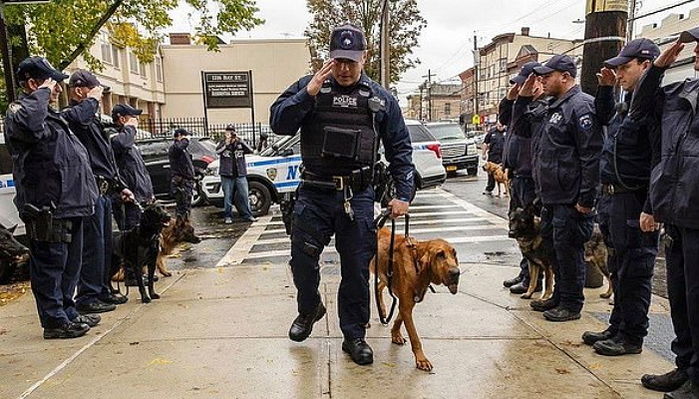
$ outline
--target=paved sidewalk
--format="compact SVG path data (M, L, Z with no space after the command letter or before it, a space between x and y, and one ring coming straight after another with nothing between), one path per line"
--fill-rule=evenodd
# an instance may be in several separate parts
M579 341L583 330L605 328L594 313L610 311L610 305L598 296L602 289L590 291L582 320L560 324L544 322L540 313L529 311L528 303L502 289L500 282L511 274L514 268L479 264L462 264L463 272L459 294L451 296L443 286L416 307L416 323L426 354L436 368L431 374L416 370L410 346L400 347L390 343L389 330L374 320L367 334L375 352L375 363L367 368L354 365L342 351L336 309L337 265L324 266L322 288L329 315L316 325L313 335L305 343L292 343L287 337L288 326L295 315L295 292L288 267L282 263L189 270L160 282L163 299L147 305L140 304L132 290L132 301L104 317L104 322L83 338L67 341L43 341L31 294L0 309L0 398L325 398L530 398L659 398L663 395L645 390L638 384L641 373L669 371L673 365L648 348L640 355L612 359L599 356ZM655 296L652 313L667 313L667 303Z

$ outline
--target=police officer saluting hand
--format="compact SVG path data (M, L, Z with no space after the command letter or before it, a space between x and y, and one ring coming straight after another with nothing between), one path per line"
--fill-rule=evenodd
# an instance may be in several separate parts
M121 181L111 145L99 116L99 104L104 90L99 81L91 72L84 70L77 70L70 76L69 85L70 106L60 113L67 120L71 129L87 150L92 171L96 179L99 194L93 215L84 220L84 247L78 292L76 299L77 309L82 313L100 313L114 310L117 304L124 304L127 300L126 296L112 294L109 284L112 252L112 204L110 195L117 192L125 198L131 198L132 194ZM90 317L98 319L99 315Z
M660 53L660 49L650 40L641 38L629 42L616 57L606 61L598 76L599 84L596 99L596 110L601 122L608 127L600 163L600 175L603 195L607 196L606 209L598 209L605 220L599 220L610 249L609 268L615 296L614 307L609 320L610 326L602 332L585 332L582 338L586 344L591 345L598 354L609 356L640 353L648 327L648 313L651 297L651 283L658 244L657 231L643 232L639 226L643 212L652 219L648 194L652 156L651 139L657 138L655 121L648 117L633 119L627 117L628 107L637 84L644 73ZM624 101L615 107L614 91L617 81L625 91Z
M660 161L652 170L650 178L650 217L641 217L641 228L645 233L656 229L655 223L664 223L667 236L664 240L666 258L668 295L676 338L672 343L672 350L676 356L677 369L662 375L643 375L642 382L645 387L661 391L671 391L664 398L679 399L699 398L699 269L696 264L699 257L699 117L697 111L699 92L699 80L692 79L660 87L664 73L678 58L686 43L696 43L695 56L699 54L699 27L680 34L680 39L662 52L641 80L634 96L628 118L634 121L650 118L660 125ZM699 55L695 61L694 69L699 72Z
M194 167L192 161L192 156L188 151L190 132L185 129L179 128L174 131L174 140L168 151L168 155L171 173L171 195L175 198L176 204L176 209L177 225L180 226L185 223L189 223L189 218L193 193L195 182Z
M365 340L365 326L369 321L369 262L375 251L376 237L372 227L374 195L372 186L374 165L377 161L378 138L382 139L398 196L389 203L393 218L407 213L413 185L412 147L399 107L394 97L362 72L367 58L365 34L354 25L344 25L333 30L330 45L330 58L314 76L304 77L287 89L271 107L271 127L276 134L293 135L301 128L301 150L304 169L296 203L293 210L291 266L298 293L298 315L288 334L293 341L304 341L311 333L313 324L324 316L326 311L318 291L320 278L318 261L323 249L336 233L336 248L341 258L342 278L338 294L340 326L345 338L342 347L358 365L373 363L373 352Z
M35 297L44 338L74 338L84 335L95 321L79 314L75 307L74 296L80 270L83 245L83 219L93 214L98 192L86 149L70 130L66 120L49 105L57 101L63 89L56 83L69 77L52 67L46 59L41 57L30 57L20 63L17 74L23 93L18 101L10 104L6 118L6 141L13 160L13 174L17 192L15 203L27 228L27 234L30 240L30 272L32 291Z
M553 296L534 310L543 310L546 320L557 322L579 319L584 300L583 289L585 281L586 267L584 260L584 243L590 239L593 227L592 210L596 198L599 179L599 157L602 146L602 132L595 113L593 97L582 92L575 80L578 68L571 57L557 54L543 66L533 68L536 74L542 76L545 94L553 97L550 101L546 118L542 125L533 162L533 177L544 208L542 212L543 233L545 238L553 240L558 268Z

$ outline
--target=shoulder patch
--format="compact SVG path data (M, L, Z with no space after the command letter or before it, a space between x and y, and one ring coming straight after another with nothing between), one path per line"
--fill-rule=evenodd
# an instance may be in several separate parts
M9 105L8 110L9 113L14 114L18 112L22 109L22 105L19 103L14 102Z
M586 131L591 129L594 125L591 114L587 114L579 118L579 125L581 129Z

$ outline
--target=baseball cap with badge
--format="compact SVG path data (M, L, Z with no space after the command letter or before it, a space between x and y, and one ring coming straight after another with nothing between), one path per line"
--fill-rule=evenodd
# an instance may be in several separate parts
M83 69L78 69L71 75L69 80L68 87L85 87L90 89L94 88L98 86L102 86L105 90L105 91L109 91L110 87L101 84L97 77L91 72Z
M19 65L17 71L17 77L19 82L25 82L31 79L43 80L51 78L57 82L61 82L69 77L68 76L54 68L47 59L43 57L33 56L22 61Z
M117 121L119 117L124 116L137 116L141 115L143 111L130 106L126 104L118 104L113 107L112 112L112 117L114 121Z
M521 69L518 75L511 79L510 82L512 84L517 84L522 85L530 75L534 72L534 68L542 66L537 62L529 62L524 64Z
M364 32L356 26L349 24L347 24L334 28L331 35L330 50L329 56L334 59L338 58L343 59L349 59L356 62L361 62L363 55L367 49L367 43Z
M660 55L660 49L655 43L648 39L644 38L640 38L631 41L622 48L618 56L605 61L604 63L606 67L614 68L618 67L631 61L638 58L652 60Z
M546 75L556 71L569 73L572 77L576 77L577 73L577 67L574 60L570 56L564 55L555 55L547 62L543 66L535 67L533 72L539 75Z

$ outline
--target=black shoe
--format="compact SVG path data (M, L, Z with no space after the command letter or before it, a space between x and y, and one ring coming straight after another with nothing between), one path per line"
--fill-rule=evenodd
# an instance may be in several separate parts
M86 315L81 315L70 321L73 323L80 323L88 325L89 327L93 327L97 326L100 322L102 318L98 315L94 314L88 314Z
M513 294L523 294L527 292L529 288L528 283L526 286L523 281L510 287L510 292ZM538 284L534 292L541 292L542 290L542 283Z
M109 312L116 309L116 305L112 304L109 304L96 300L91 302L78 304L76 307L79 313L84 314L88 314Z
M120 305L125 303L128 302L128 297L125 296L120 294L111 293L109 294L99 298L100 301L104 303L109 304Z
M597 354L605 356L619 356L629 354L640 354L642 351L642 344L632 342L618 334L615 337L594 343L593 348Z
M669 372L661 375L646 374L642 376L641 381L643 386L648 389L661 392L670 392L678 389L688 381L688 375L686 369L677 368Z
M544 300L537 299L530 302L530 306L534 311L543 312L556 308L559 304L552 298Z
M43 334L44 339L68 339L80 337L86 334L91 328L86 324L69 322L57 328L45 328Z
M679 388L671 392L665 394L663 398L666 399L699 399L699 386L692 381L688 380Z
M600 332L587 331L583 333L582 338L583 342L587 345L591 346L597 342L613 338L616 334L616 330L613 330L611 326L605 330Z
M354 362L359 365L367 365L373 363L373 351L366 341L362 338L356 338L351 340L345 339L342 344L342 350L346 353L348 353Z
M294 341L301 342L308 338L312 332L313 324L321 319L326 313L326 309L322 303L319 303L314 312L305 315L301 314L294 320L289 331L289 338Z
M562 322L580 319L581 315L579 312L576 312L559 306L555 308L548 310L543 313L544 318L549 321L556 322Z
M521 276L517 276L517 277L507 280L503 281L503 286L507 288L509 288L515 285L516 284L520 283L523 279Z

